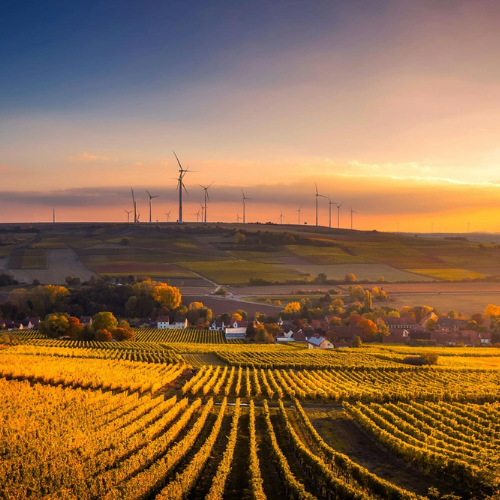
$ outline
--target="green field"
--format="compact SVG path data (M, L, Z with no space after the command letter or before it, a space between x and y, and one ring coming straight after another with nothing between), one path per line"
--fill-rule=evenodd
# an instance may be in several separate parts
M350 255L340 248L336 247L324 247L301 245L287 245L286 248L293 254L302 257L310 263L315 264L333 264L356 263L367 263L374 261L371 259L356 255Z
M229 261L179 262L178 265L184 267L212 280L220 284L247 284L251 278L260 278L271 281L278 281L283 282L287 280L300 279L305 278L304 274L292 269L270 264L265 264L253 261L227 260Z
M486 275L469 270L463 269L445 268L447 269L408 269L409 272L416 273L434 278L446 280L462 280L472 278L481 278Z

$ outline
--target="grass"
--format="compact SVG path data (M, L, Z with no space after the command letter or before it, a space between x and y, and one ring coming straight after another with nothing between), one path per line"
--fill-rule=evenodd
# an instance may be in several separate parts
M434 278L448 280L463 280L469 278L481 278L486 275L465 269L445 268L439 269L408 269L409 272L415 273Z
M354 255L354 256L347 253L339 247L320 247L305 245L289 245L285 248L295 255L303 258L307 261L314 264L333 264L356 263L364 263L373 262L373 260L365 257Z
M228 260L226 261L179 262L178 265L184 267L221 284L248 284L251 278L259 278L271 281L276 281L283 282L287 280L304 278L304 275L298 271L280 266L269 264L265 264L253 261Z

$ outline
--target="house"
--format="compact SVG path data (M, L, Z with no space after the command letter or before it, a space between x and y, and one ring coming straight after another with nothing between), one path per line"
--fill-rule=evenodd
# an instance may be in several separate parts
M416 325L416 321L414 316L405 316L401 317L391 317L383 318L385 323L389 330L395 330L399 329L404 330L408 330Z
M235 321L225 328L225 339L232 339L245 338L247 329L248 323L247 321Z
M357 326L353 325L347 326L330 326L330 330L336 334L338 340L350 341L354 340L356 336L359 336L363 341L364 335L363 329Z
M168 329L170 325L170 320L169 316L159 316L157 319L157 328L160 329Z
M436 341L436 343L445 346L455 346L459 343L462 342L461 337L458 333L446 330L438 330L431 333L431 339Z
M395 343L408 344L410 340L409 334L409 330L405 329L394 328L389 330L389 335L382 335L382 343Z
M433 332L424 328L420 327L415 327L409 330L409 337L411 341L418 340L431 340Z
M292 336L295 342L304 342L307 340L305 334L300 330L298 331L293 333Z
M438 318L438 316L433 312L432 312L428 314L422 317L422 318L418 323L420 326L425 328L428 321L431 320L437 322Z
M480 335L477 331L473 330L462 330L459 332L460 338L459 342L467 346L481 345L480 336Z
M307 340L308 349L332 349L335 347L334 346L330 341L323 337L318 335L314 335Z
M1 320L0 323L0 327L1 329L12 330L22 330L24 325L20 322L9 320Z
M181 320L177 320L171 323L167 320L165 320L169 317L162 316L164 317L159 317L157 318L157 328L160 329L184 329L188 328L188 321L187 319ZM164 321L158 321L160 318ZM161 324L162 326L159 325Z
M225 323L223 321L219 320L212 320L209 326L209 330L214 331L224 331L226 327Z
M334 346L337 349L345 349L350 348L351 344L348 342L343 341L339 342L336 342Z
M26 329L37 329L39 325L40 319L41 318L37 318L33 317L34 318L26 318L26 319L22 321L23 328Z
M492 337L491 333L479 333L480 344L483 345L491 345L491 341Z
M450 318L446 316L440 316L437 321L437 326L440 330L444 330L458 332L465 323L466 325L466 321L457 319Z
M80 319L80 323L82 326L91 325L92 325L92 321L93 321L91 316L82 316Z

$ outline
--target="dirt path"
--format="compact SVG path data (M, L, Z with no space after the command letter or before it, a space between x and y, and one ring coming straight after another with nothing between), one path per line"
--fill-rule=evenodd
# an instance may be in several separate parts
M348 456L354 461L376 475L393 483L400 487L421 495L426 495L430 487L436 487L443 494L448 494L454 491L459 494L457 485L451 485L444 481L427 475L422 471L412 467L382 447L367 434L357 427L353 421L341 410L337 410L325 412L304 408L313 425L325 441L335 450Z

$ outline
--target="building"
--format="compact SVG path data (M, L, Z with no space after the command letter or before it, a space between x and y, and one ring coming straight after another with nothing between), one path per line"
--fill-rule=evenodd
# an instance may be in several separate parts
M168 329L170 324L170 320L169 316L159 316L157 319L157 328L160 329Z
M414 316L405 316L401 317L391 317L383 318L385 323L389 330L396 330L400 329L403 330L409 330L416 325L416 321Z
M92 325L92 321L93 321L91 316L82 316L80 319L80 323L82 326L91 325Z
M479 333L480 343L482 345L491 345L491 341L492 337L491 333Z
M225 339L238 339L245 338L247 329L248 323L247 321L235 321L229 326L225 328Z
M357 326L353 325L347 326L330 326L330 331L334 332L338 340L344 340L348 342L354 340L356 336L359 336L362 341L364 337L363 329Z
M157 318L157 328L160 329L185 329L188 327L188 323L187 319L182 320L178 320L171 323L169 321L169 317L167 316L161 316Z
M334 346L330 341L325 338L318 335L315 335L307 340L308 349L332 349L335 347Z
M408 344L410 340L409 334L409 330L397 328L389 329L389 335L382 335L382 343L395 343Z
M209 326L209 330L214 331L225 331L226 326L224 322L219 320L212 320Z

